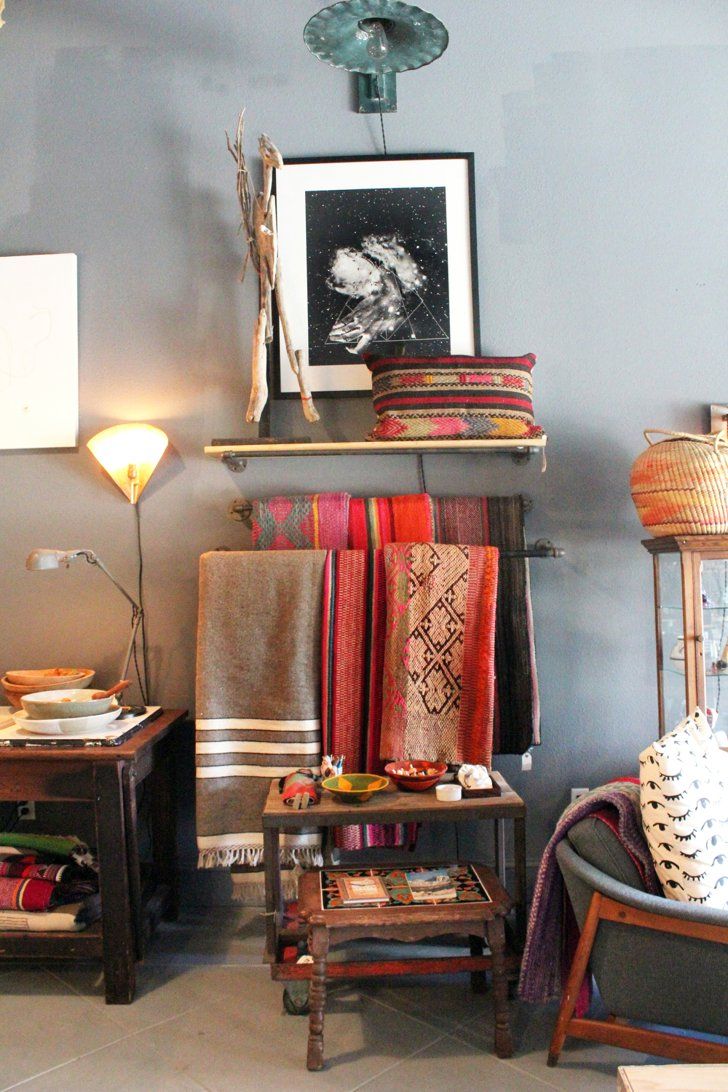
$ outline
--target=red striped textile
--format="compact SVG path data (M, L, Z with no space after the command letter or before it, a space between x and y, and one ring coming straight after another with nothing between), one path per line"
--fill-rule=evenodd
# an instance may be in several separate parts
M421 759L454 763L492 763L493 739L495 626L499 552L495 548L425 543L392 543L384 549L386 580L386 626L380 754L383 759Z
M381 723L383 658L386 609L383 554L381 550L344 550L330 552L325 567L322 636L322 752L344 754L346 772L382 772L383 766L379 758ZM357 850L375 846L399 846L408 844L411 832L403 825L366 825L335 828L335 845L348 850Z
M403 542L432 541L434 533L433 512L431 499L427 493L388 497L352 498L349 507L349 547L358 549L379 548L395 541Z
M57 901L58 886L51 881L31 878L17 878L1 877L0 882L0 910L21 910L31 912L39 912L48 910Z

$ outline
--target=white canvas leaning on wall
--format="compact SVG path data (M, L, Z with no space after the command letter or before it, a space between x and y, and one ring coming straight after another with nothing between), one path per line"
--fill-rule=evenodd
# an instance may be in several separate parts
M77 257L73 254L0 257L0 449L74 448L78 442L78 352Z

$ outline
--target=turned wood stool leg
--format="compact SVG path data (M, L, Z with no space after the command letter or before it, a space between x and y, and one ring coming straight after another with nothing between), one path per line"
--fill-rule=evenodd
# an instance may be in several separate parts
M486 934L491 952L495 1014L495 1034L494 1045L496 1055L500 1058L512 1057L513 1051L509 1017L508 996L508 983L505 962L505 933L503 917L498 916L486 923Z
M309 1005L310 1009L307 1060L307 1068L311 1071L321 1070L324 1065L324 1044L323 1039L324 1013L326 998L326 963L329 944L328 930L323 926L313 925L309 931L308 944L313 960L309 994Z

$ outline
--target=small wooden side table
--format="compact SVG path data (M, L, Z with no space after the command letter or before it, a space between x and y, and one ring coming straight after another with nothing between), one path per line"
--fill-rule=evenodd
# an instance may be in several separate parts
M186 718L186 710L166 710L120 745L55 749L42 745L0 750L0 800L58 801L91 804L94 812L102 910L101 920L78 933L0 931L0 959L103 959L106 1003L127 1004L133 1000L136 984L136 960L142 957L151 922L177 916L176 807L174 780L174 732ZM137 836L136 786L150 778L153 874L142 889Z
M323 908L320 870L306 872L300 877L298 893L300 917L307 927L309 949L313 959L309 1000L310 1008L307 1064L308 1070L321 1070L324 1064L323 1034L328 952L331 943L341 943L357 939L374 938L412 942L449 933L485 937L491 952L495 1017L495 1052L500 1059L512 1056L512 1044L509 1019L504 920L512 905L511 899L492 870L482 865L472 865L474 870L491 897L491 902L453 903L447 902L438 904L330 909ZM407 960L402 960L400 973L406 973Z

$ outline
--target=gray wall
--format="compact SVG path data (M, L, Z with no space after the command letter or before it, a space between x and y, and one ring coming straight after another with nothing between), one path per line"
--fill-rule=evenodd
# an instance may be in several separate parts
M390 151L475 151L483 348L501 354L537 352L537 410L551 437L548 473L501 458L427 457L428 486L435 492L524 490L536 500L528 532L548 535L567 549L567 559L532 566L545 734L531 774L521 775L513 758L499 763L530 803L531 856L537 855L573 785L588 785L630 769L656 728L649 566L628 492L628 473L647 425L701 430L706 402L728 400L725 359L726 4L709 0L431 1L451 32L450 50L435 65L399 79L400 111L387 120ZM223 141L242 103L248 107L250 139L265 129L289 156L379 152L377 122L352 113L347 77L310 57L301 40L302 27L317 0L22 0L9 0L0 40L0 253L76 251L80 265L81 441L117 420L148 419L167 429L174 448L147 490L142 505L155 698L166 704L192 706L197 555L207 548L244 543L244 531L225 517L235 496L331 488L366 493L415 489L417 468L409 457L255 462L238 478L201 454L211 437L241 435L254 290L236 283L240 255L233 172ZM91 546L123 581L134 581L134 514L82 445L78 453L0 453L1 668L65 662L92 664L110 681L127 631L124 605L99 574L78 568L62 574L27 574L22 562L32 546Z

